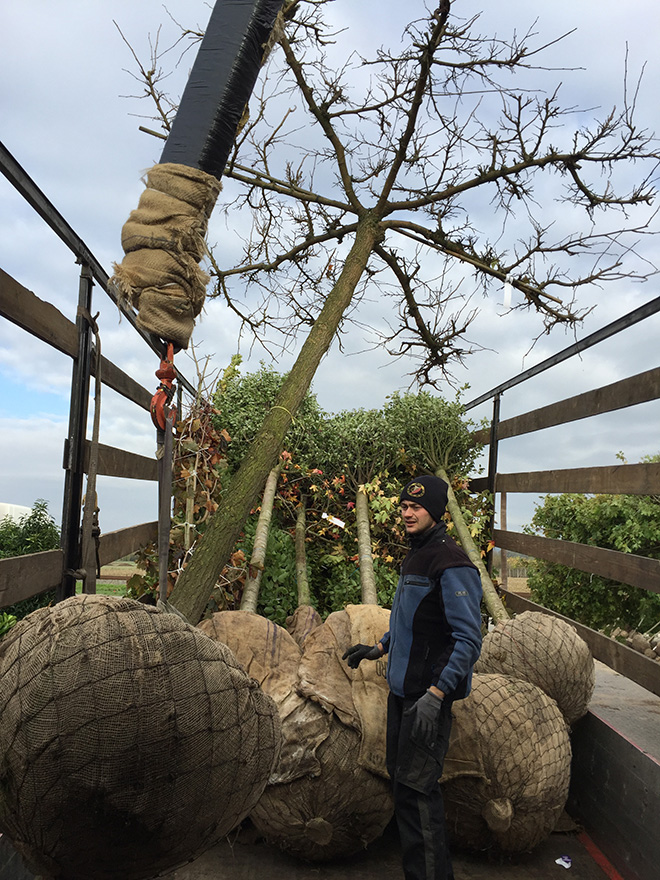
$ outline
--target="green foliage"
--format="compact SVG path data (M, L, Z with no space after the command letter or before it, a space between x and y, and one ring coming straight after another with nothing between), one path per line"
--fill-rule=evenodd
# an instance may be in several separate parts
M470 473L481 448L475 441L473 435L476 425L464 419L464 410L459 400L450 401L423 391L416 394L395 392L385 403L384 414L389 432L399 445L403 462L408 464L409 469L418 473L424 471L434 473L442 466L450 475Z
M463 420L462 405L424 393L393 395L383 409L344 411L335 415L324 415L312 393L307 395L287 435L257 606L258 612L281 625L296 610L295 535L296 512L303 502L306 509L306 548L308 577L313 603L323 617L352 603L361 603L361 590L355 514L356 491L362 486L368 499L374 569L378 601L384 607L390 607L397 584L399 566L408 548L399 513L399 489L412 475L434 469L440 463L454 474L469 472L479 451L472 438L473 425ZM198 403L187 419L178 424L174 484L175 499L170 564L171 581L187 559L183 523L194 522L196 536L202 533L231 475L235 473L277 396L284 377L262 364L258 371L240 376L240 358L235 356L216 387L213 406ZM238 608L240 602L256 530L257 511L252 512L216 587L208 611ZM462 477L455 484L456 493L478 541L491 512L483 498L471 496ZM130 579L129 595L155 594L157 590L157 559L151 547L139 559L147 574Z
M232 368L227 370L215 392L214 401L218 414L215 418L216 427L220 430L226 430L231 438L227 459L232 474L237 469L276 399L286 375L279 374L271 367L262 364L258 371L241 376L238 370L238 364L232 360ZM286 436L287 447L296 448L298 461L308 461L317 457L320 451L318 441L319 427L323 414L314 395L309 391L300 406Z
M42 499L37 499L30 512L15 522L9 516L0 521L0 559L35 553L60 548L60 533L48 511L48 503ZM5 614L21 619L36 609L51 604L55 598L55 590L49 590L5 608Z
M353 491L376 476L392 468L400 458L400 446L395 435L389 428L383 410L360 410L344 411L326 418L323 424L322 467L325 473L334 476L344 475Z
M5 612L0 612L0 638L4 635L16 624L17 620L16 616L12 614Z
M14 557L58 548L60 538L59 531L48 511L48 503L42 499L38 499L34 504L30 513L23 516L16 522L7 516L0 523L0 558Z
M554 538L660 559L660 498L656 496L563 494L546 498L543 504L536 509L531 525L526 531ZM533 600L591 627L606 630L618 624L645 631L660 621L660 596L638 588L541 560L535 560L529 564L528 583Z
M256 612L284 627L286 618L294 612L297 604L297 598L294 539L289 532L281 528L273 515L267 543L265 568L262 576ZM247 521L243 537L238 544L238 548L247 560L251 557L257 523L257 516L253 516Z

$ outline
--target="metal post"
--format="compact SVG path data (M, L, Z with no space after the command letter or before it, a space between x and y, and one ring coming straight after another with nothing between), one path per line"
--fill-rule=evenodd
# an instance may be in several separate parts
M498 452L498 433L500 417L500 400L501 396L498 392L493 399L493 412L490 435L488 475L488 492L493 496L493 513L490 520L489 527L489 531L490 539L493 540L495 521L494 508L496 485L497 464ZM493 552L491 550L487 555L487 567L488 573L492 575Z
M500 547L500 581L501 585L504 590L508 589L508 568L507 551ZM500 523L502 531L507 531L507 492L500 492Z
M78 336L78 353L73 365L68 434L65 446L64 464L65 476L62 518L61 544L64 558L64 572L61 585L56 591L56 603L76 594L76 571L80 566L80 533L84 470L84 452L91 371L91 357L93 333L85 315L91 314L93 279L91 269L87 264L83 264L80 272L78 311L76 321Z

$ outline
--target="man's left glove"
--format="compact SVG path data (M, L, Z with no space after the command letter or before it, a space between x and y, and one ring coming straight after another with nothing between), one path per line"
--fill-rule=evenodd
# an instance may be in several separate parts
M430 750L434 749L436 743L439 724L439 717L442 709L443 699L428 691L416 701L417 702L403 713L413 717L413 724L411 735L414 742Z
M350 668L357 669L362 659L375 660L381 657L381 652L378 645L370 646L362 644L357 644L347 649L341 659L346 660Z

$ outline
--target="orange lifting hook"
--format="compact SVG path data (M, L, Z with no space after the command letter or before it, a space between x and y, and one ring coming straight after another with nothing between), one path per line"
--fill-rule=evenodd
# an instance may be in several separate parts
M158 388L152 399L150 409L152 420L156 428L165 431L167 422L167 415L164 408L172 401L175 389L172 383L176 376L173 362L174 352L174 346L172 342L168 343L165 357L161 359L160 367L155 374L160 381ZM168 412L175 413L177 408L173 407Z

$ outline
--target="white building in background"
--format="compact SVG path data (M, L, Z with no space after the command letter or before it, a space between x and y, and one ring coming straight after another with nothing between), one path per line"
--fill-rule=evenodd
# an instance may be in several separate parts
M23 516L31 513L31 508L20 505L0 502L0 521L8 516L17 523Z

